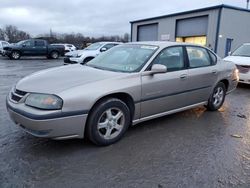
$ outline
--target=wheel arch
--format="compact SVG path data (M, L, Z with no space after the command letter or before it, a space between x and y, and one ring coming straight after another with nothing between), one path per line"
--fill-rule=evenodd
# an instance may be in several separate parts
M114 93L106 95L101 97L94 103L89 111L87 119L87 123L88 122L89 116L92 112L95 107L103 101L108 99L111 98L115 98L120 100L124 102L128 107L130 111L131 119L132 122L134 116L135 110L135 105L134 100L131 95L125 92L116 92L118 93Z
M220 82L224 84L226 88L226 91L228 91L229 85L229 81L227 79L223 79L218 82L219 84Z
M95 58L94 56L87 56L83 59L83 63L86 63L85 61L87 60L85 59L90 59L91 60Z

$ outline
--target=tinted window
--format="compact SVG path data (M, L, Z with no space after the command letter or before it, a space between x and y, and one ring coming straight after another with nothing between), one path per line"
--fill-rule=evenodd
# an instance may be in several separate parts
M211 65L211 62L210 57L206 49L198 47L187 47L187 51L189 60L189 66L192 68L203 67Z
M43 41L35 41L35 46L45 46L45 42Z
M68 47L74 47L71 45L65 45Z
M161 64L166 66L169 73L170 70L171 71L180 70L184 68L183 52L183 48L181 47L171 47L166 49L161 52L160 53L153 62L153 64Z

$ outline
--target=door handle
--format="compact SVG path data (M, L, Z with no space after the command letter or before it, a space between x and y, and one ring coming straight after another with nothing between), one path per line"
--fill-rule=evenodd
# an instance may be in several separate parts
M186 79L187 78L187 74L182 74L181 76L180 74L180 79Z
M216 70L212 70L213 75L214 74L217 74L218 71Z

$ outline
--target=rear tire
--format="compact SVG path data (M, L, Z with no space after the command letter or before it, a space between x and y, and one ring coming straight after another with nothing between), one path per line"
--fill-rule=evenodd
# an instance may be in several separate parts
M11 51L10 58L11 59L17 60L20 59L21 55L22 54L18 51L13 51L12 53Z
M50 57L53 59L58 59L59 57L59 53L57 51L53 51L50 53Z
M131 118L129 109L127 105L122 101L118 99L114 98L111 98L104 100L97 104L92 111L88 119L86 130L87 138L95 144L101 146L106 146L114 143L121 139L122 137L125 133L129 126L131 121L130 120Z
M208 105L207 103L206 108L210 111L217 111L223 104L225 99L226 93L226 88L224 83L220 82L219 82L214 89L208 101Z

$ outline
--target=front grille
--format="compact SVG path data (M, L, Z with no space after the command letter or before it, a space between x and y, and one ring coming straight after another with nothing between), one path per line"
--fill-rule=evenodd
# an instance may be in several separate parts
M250 70L250 66L246 65L236 65L238 70L239 70L240 73L248 73Z
M19 102L27 93L27 92L15 89L13 89L15 90L11 92L11 99L16 102Z

